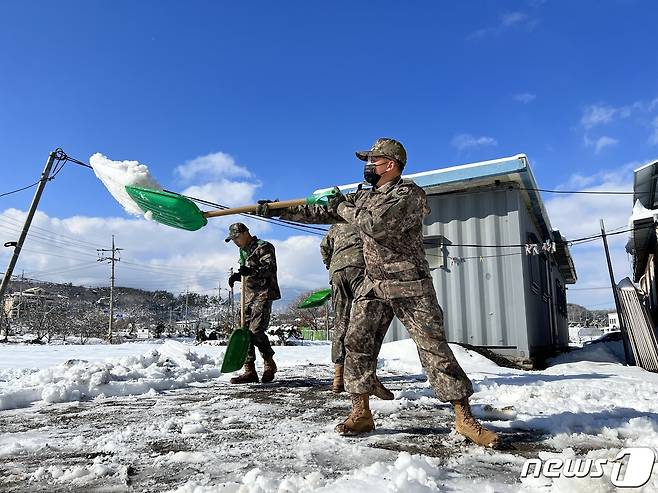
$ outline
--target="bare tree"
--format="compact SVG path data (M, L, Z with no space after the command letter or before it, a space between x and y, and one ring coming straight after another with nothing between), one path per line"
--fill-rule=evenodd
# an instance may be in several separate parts
M10 333L11 328L10 321L4 308L4 303L0 308L0 333L4 332L4 337L3 342L8 342L8 338Z
M27 328L34 336L34 342L42 342L45 336L49 343L53 335L57 330L58 324L63 322L63 315L66 311L65 307L62 303L54 302L44 297L39 297L24 306L23 311L22 321Z

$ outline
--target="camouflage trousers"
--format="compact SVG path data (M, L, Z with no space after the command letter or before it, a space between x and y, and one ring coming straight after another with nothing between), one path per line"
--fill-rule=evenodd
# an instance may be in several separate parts
M354 394L371 393L375 376L377 359L382 340L394 316L403 324L416 344L420 360L433 390L439 399L444 402L456 400L473 395L473 388L471 382L457 361L447 343L443 327L443 313L433 288L420 296L388 298L375 287L367 292L360 294L355 300L352 307L350 323L345 339L346 353L344 375L346 391Z
M266 333L270 321L272 305L272 300L255 298L245 306L245 325L251 332L251 342L246 360L247 363L256 361L255 348L257 348L264 359L272 357L275 354L272 348L268 337Z
M345 357L345 337L350 318L352 304L364 281L364 269L357 267L346 267L332 274L331 281L332 301L335 317L331 354L332 360L335 364L343 364Z

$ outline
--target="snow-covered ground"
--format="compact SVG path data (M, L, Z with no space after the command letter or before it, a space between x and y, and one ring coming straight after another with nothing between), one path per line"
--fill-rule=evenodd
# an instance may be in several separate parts
M546 371L534 372L502 368L479 354L451 346L476 386L472 402L475 415L504 436L505 449L491 452L467 443L452 431L451 407L437 400L425 380L413 342L404 341L383 345L378 372L383 382L395 392L395 401L370 401L378 428L363 438L338 437L332 429L349 411L348 397L330 393L331 366L328 344L276 348L279 372L273 384L234 386L217 369L225 348L208 345L195 346L171 341L161 344L135 344L84 346L0 345L0 491L135 491L218 492L349 492L514 491L599 492L616 491L610 481L611 466L601 478L519 478L526 458L572 457L613 459L622 447L658 447L658 375L620 364L620 343L592 344L556 359ZM645 486L638 491L658 491L658 470Z

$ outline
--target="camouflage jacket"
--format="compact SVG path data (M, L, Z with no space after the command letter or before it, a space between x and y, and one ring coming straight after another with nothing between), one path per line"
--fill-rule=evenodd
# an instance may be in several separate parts
M423 245L423 219L430 211L424 190L411 181L400 178L377 188L364 189L348 194L345 201L339 205L335 214L322 205L304 205L290 208L282 212L282 218L300 222L327 224L346 222L354 226L359 232L362 239L367 278L364 286L366 289L374 287L384 298L394 298L424 295L434 291Z
M261 240L254 236L252 240L244 249L240 249L240 266L244 265L252 269L252 273L245 277L245 282L243 287L245 294L245 303L249 303L255 299L263 297L270 300L276 300L281 298L280 292L277 280L277 267L275 249L271 243Z
M352 226L348 224L333 224L321 242L320 249L322 260L332 276L337 272L347 267L353 267L364 268L365 264L363 254L363 244L360 236L357 230Z

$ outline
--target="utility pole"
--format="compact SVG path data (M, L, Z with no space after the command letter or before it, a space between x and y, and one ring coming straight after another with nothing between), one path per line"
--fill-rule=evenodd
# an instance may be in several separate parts
M330 340L329 333L329 303L327 300L325 303L325 322L326 340L328 341Z
M20 311L22 303L22 293L24 285L24 270L22 270L21 273L21 278L19 286L19 300L17 308L17 314L16 319L20 318Z
M112 252L110 257L103 256L98 259L98 262L109 261L111 265L110 290L109 311L110 309L109 318L108 334L107 336L108 342L112 343L113 327L114 299L113 295L115 280L115 263L121 260L117 257L117 253L124 249L115 247L114 235L112 235L112 249L96 249L102 255L100 252Z
M229 319L230 321L230 330L234 330L233 329L235 325L234 302L234 290L233 286L230 286L230 299L229 303L230 315ZM230 269L230 276L232 276L234 272L232 266Z
M188 290L186 287L185 300L184 320L184 325L185 329L183 330L187 330L188 324Z
M607 262L608 269L615 305L618 315L619 322L626 363L627 365L631 362L630 351L628 344L629 337L628 337L626 321L621 309L616 283L614 277L613 268L610 256L607 240L607 236L603 219L600 220L601 235Z
M51 171L54 163L58 156L60 149L50 153L40 179L27 215L25 221L24 225L18 240L6 242L3 246L8 247L14 247L13 254L5 271L4 276L0 285L0 304L4 311L4 299L6 290L10 281L25 240L45 186L50 177Z
M222 302L221 293L221 282L218 282L218 300L217 304L216 321L216 331L220 330L219 329L220 324L220 320L221 300Z

